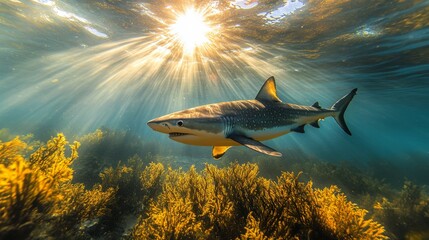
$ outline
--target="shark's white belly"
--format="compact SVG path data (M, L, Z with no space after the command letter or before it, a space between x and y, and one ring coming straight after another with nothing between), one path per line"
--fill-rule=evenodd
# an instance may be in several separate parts
M272 139L286 134L290 132L292 128L296 127L294 126L296 125L291 125L287 126L284 126L272 128L261 130L249 130L245 132L247 136L254 139L258 141L263 141Z
M171 139L181 143L193 145L204 146L240 146L240 144L231 139L227 138L223 132L216 134L207 132L197 135L199 136L193 135L188 135L176 137L172 137ZM293 128L297 126L293 125L287 125L289 126L284 126L260 130L249 130L241 129L237 132L246 136L254 139L258 141L263 141L275 138L290 132L292 127Z
M203 146L238 146L242 144L240 144L224 136L223 132L221 132L217 134L206 132L208 133L201 133L201 132L197 135L188 135L176 137L170 137L172 140L186 144L192 145Z

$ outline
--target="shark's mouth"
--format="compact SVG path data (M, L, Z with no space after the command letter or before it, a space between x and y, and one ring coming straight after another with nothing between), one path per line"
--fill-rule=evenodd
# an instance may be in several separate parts
M171 132L173 133L169 133L169 137L178 137L188 135L192 135L187 133Z

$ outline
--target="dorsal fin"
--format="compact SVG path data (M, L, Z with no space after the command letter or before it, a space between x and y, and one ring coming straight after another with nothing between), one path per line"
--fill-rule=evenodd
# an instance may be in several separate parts
M321 107L318 102L316 102L311 106L319 109L321 109Z
M278 97L276 91L276 85L275 80L273 76L271 76L271 77L267 79L263 86L262 86L255 99L261 101L265 101L282 102Z

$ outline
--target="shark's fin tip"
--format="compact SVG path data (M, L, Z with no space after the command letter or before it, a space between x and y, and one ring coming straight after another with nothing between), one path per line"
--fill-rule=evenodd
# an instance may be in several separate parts
M282 157L282 153L278 152L274 152L274 154L270 156L281 157Z

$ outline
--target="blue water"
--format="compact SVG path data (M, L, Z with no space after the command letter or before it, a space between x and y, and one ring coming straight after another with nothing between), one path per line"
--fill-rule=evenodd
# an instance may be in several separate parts
M316 157L324 161L351 161L363 164L380 159L405 164L417 157L429 162L429 13L429 1L298 1L268 5L257 1L235 1L203 1L194 8L206 7L206 19L215 30L209 33L209 42L197 48L194 53L186 55L168 30L186 6L180 2L157 1L65 1L36 0L32 1L1 1L0 6L0 128L7 128L18 134L33 133L42 140L59 131L71 136L83 135L101 127L130 131L146 141L152 141L163 147L168 146L168 154L181 155L186 146L188 157L210 159L211 149L203 147L190 147L169 140L167 136L152 131L146 124L148 120L176 111L209 103L242 99L253 99L264 81L270 76L276 76L279 97L285 102L310 105L319 100L321 107L329 107L339 98L354 88L359 88L358 93L346 113L346 119L353 136L345 135L332 118L325 120L319 129L306 127L306 134L292 133L265 143L283 152L286 162L289 152L299 152L303 158Z

